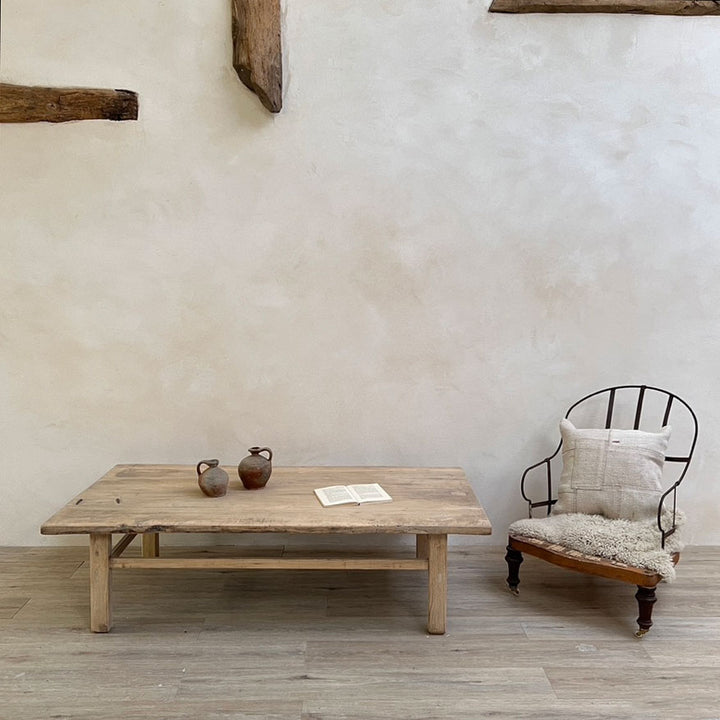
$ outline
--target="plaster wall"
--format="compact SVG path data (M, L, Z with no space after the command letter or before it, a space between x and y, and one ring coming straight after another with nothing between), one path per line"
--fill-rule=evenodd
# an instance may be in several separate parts
M522 468L555 449L558 420L570 401L605 385L634 381L668 387L692 403L702 423L698 454L682 496L693 544L720 544L720 386L718 382L720 295L720 19L593 15L489 16L485 0L286 1L285 8L286 94L282 114L270 116L232 70L227 0L3 0L0 80L16 83L129 88L140 92L140 121L0 125L0 545L68 542L39 536L40 523L115 462L193 462L209 456L237 464L251 444L270 445L279 464L461 465L496 526L488 542L502 544L507 523L526 513L516 488Z

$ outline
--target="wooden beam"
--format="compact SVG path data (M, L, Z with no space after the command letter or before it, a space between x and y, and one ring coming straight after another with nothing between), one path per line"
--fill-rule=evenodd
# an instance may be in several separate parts
M248 88L257 94L261 102L270 112L277 113L282 109L282 65L280 0L232 0L232 10L233 65L241 80Z
M126 120L136 120L138 116L138 98L137 93L127 90L79 88L57 88L19 85L0 83L0 122L5 123L38 122L63 122L77 120L100 119L119 121Z
M447 535L428 535L427 547L428 551L428 618L427 629L429 634L444 634L446 630L447 608Z
M112 549L110 556L112 558L116 558L121 556L124 551L133 540L136 536L136 533L129 533L122 538Z
M143 558L148 558L159 557L159 533L144 533L141 535L142 541L142 554Z
M686 16L709 15L720 15L720 0L578 0L493 0L488 11L500 13L625 13Z
M109 632L112 626L112 614L111 595L112 573L110 568L111 534L98 534L90 533L90 555L89 559L90 583L90 623L92 632Z
M423 571L428 569L428 561L424 559L408 558L366 558L194 558L113 558L109 561L112 569L184 569L215 570L257 570L266 569L313 570L397 570Z

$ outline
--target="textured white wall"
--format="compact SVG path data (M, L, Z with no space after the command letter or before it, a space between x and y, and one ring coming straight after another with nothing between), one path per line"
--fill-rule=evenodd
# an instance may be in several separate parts
M253 443L274 447L277 464L462 465L497 528L488 542L502 543L506 523L525 514L516 486L521 469L555 447L558 420L569 401L606 384L643 381L669 387L693 404L702 422L698 458L683 494L694 543L719 543L720 387L718 383L720 292L720 19L607 16L488 16L486 0L377 0L370 2L287 0L285 22L287 72L285 106L280 116L270 116L231 70L228 0L2 0L2 80L19 83L130 88L140 93L139 122L0 125L0 545L63 541L38 536L40 522L116 462L193 462L212 455L235 464Z

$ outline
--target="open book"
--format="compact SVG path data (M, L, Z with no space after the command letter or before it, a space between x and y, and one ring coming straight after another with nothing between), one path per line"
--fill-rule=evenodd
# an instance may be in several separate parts
M313 490L321 503L324 507L345 504L360 504L372 502L388 502L392 500L391 496L377 483L371 484L360 484L344 486L331 486Z

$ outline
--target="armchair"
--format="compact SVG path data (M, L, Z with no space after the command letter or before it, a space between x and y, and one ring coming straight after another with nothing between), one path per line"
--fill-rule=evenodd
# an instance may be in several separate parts
M508 588L518 595L520 565L523 561L523 553L575 571L634 584L639 611L637 637L642 637L652 627L652 608L656 600L655 587L664 579L672 579L682 546L678 531L684 517L677 505L677 491L688 470L697 441L698 427L696 415L686 402L670 391L644 385L625 385L606 388L587 395L570 406L561 425L561 440L553 454L527 468L521 477L520 492L527 504L529 518L510 524L507 548ZM562 472L558 480L557 469L562 449ZM533 518L536 512L544 512L543 518Z

